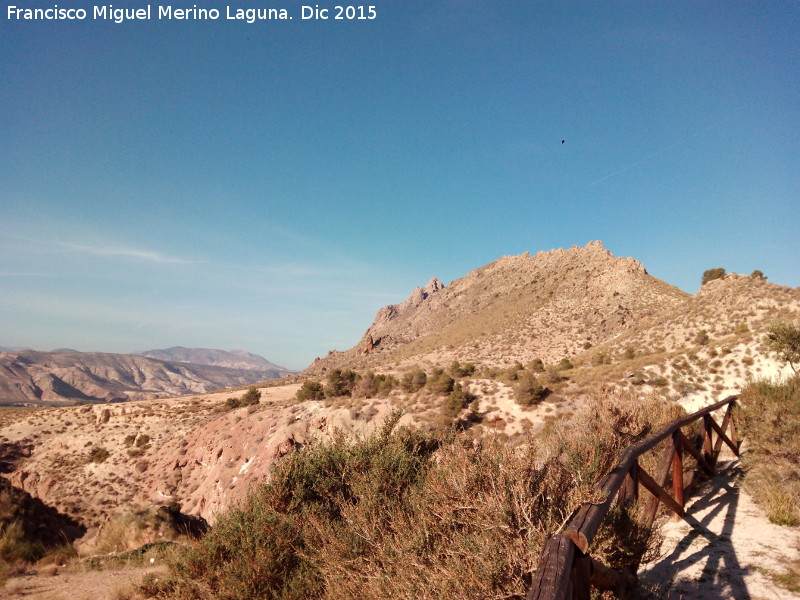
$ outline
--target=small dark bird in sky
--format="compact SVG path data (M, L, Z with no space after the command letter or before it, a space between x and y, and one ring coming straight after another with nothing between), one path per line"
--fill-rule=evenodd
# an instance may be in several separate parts
M561 144L564 144L565 142L566 141L562 139L561 142Z

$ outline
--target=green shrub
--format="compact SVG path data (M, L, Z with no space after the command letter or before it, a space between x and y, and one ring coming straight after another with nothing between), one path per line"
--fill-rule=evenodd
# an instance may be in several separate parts
M475 366L471 363L467 363L462 365L455 359L452 363L448 372L454 378L459 378L468 377L473 375L475 371Z
M518 379L517 383L513 387L513 391L516 402L522 406L531 406L536 404L546 397L548 390L539 383L535 375L529 371L525 371Z
M357 373L349 369L344 370L338 369L333 369L326 375L326 384L324 387L324 393L326 398L332 398L352 395L358 377Z
M312 380L306 380L297 391L295 396L297 400L301 401L310 400L322 400L325 396L322 384Z
M630 346L629 346L627 347L626 347L624 352L623 357L626 360L630 360L634 359L636 355L635 352L634 348Z
M441 369L434 369L431 374L427 379L426 387L432 392L439 395L446 395L453 391L455 382L452 377Z
M262 395L260 391L252 385L242 396L240 399L240 406L249 406L259 404Z
M95 447L89 452L88 462L95 463L102 463L110 457L110 453L107 449L100 447Z
M592 360L592 364L597 366L605 364L611 364L611 357L605 352L598 352L593 356Z
M764 338L764 343L768 351L776 353L779 360L788 363L793 372L797 373L797 369L796 365L800 365L800 322L796 323L786 320L777 319L769 323L767 328L767 332Z
M701 345L705 345L709 343L710 339L708 332L704 329L700 329L694 339L694 343Z
M425 387L427 383L427 377L426 372L418 368L414 368L413 370L405 373L401 381L401 385L402 389L408 392L415 392Z
M568 358L564 358L559 361L559 362L556 367L559 371L572 369L574 367L570 360Z
M538 358L534 358L528 365L528 369L536 373L541 373L545 371L545 366L542 360Z
M723 278L726 274L726 270L723 268L712 268L704 271L701 282L701 285L704 285L713 280Z

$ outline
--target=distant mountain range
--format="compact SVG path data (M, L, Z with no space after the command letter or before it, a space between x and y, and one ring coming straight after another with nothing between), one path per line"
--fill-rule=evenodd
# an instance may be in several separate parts
M167 395L174 396L201 393L280 378L293 372L274 364L259 356L242 351L227 352L222 350L176 347L162 350L153 350L135 354L87 353L67 349L51 352L20 350L0 353L0 402L11 403L39 402L63 404L137 400Z
M216 349L196 348L188 348L180 346L170 348L144 351L133 353L139 355L165 361L205 365L244 370L268 371L273 370L282 374L280 376L291 373L288 369L275 364L258 355L241 350L224 351Z

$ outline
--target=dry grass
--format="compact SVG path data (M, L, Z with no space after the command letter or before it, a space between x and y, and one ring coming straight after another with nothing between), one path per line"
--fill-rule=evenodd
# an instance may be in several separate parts
M738 420L743 437L747 438L748 450L743 461L747 471L745 482L755 499L764 509L770 521L778 524L794 526L800 525L800 466L797 461L800 454L800 376L796 376L783 383L760 381L749 384L741 393Z
M391 420L374 435L357 443L338 438L329 443L306 447L278 466L270 483L254 491L243 508L231 510L203 540L174 562L170 579L147 586L146 591L162 597L203 599L292 598L334 598L338 599L521 597L527 588L542 543L580 503L595 497L594 484L613 466L621 449L675 416L677 409L654 398L642 403L604 396L588 404L567 424L556 424L544 435L514 448L500 436L467 441L467 436L446 437L403 428L393 432ZM597 541L596 557L618 567L638 561L642 554L652 551L650 532L639 527L627 512L614 513Z

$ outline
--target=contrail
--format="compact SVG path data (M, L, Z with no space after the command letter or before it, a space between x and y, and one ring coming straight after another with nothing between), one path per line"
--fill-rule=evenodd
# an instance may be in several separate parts
M664 147L648 155L619 169L596 180L589 184L590 188L595 185L635 167L655 157L665 153L675 148L697 135L693 135L688 138L679 141Z

